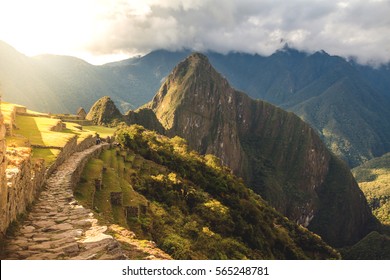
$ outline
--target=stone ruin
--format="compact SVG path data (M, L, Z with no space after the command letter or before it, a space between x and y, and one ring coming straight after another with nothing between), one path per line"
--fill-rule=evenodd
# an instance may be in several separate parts
M144 216L148 213L147 212L149 205L140 205L136 206L126 206L124 210L126 218L141 218L139 217Z
M125 210L125 214L126 218L139 218L139 207L137 206L126 206Z
M100 179L95 179L94 181L95 185L95 189L96 191L100 191L102 188L102 180Z
M123 199L122 192L111 192L110 195L111 204L114 205L118 206L122 206L123 204Z
M77 113L76 113L79 119L81 120L85 120L85 119L87 115L87 114L83 107L80 107L77 111Z
M6 147L5 140L6 130L2 114L0 110L0 217L5 217L5 207L7 204L6 180L5 171L7 165L6 160ZM5 225L3 225L4 222L2 218L0 221L0 229L2 232L5 228Z

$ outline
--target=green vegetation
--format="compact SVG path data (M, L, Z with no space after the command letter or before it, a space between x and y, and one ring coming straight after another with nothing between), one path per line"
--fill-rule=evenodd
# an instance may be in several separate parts
M355 245L349 248L346 248L340 251L344 259L361 260L390 260L390 236L381 234L375 231L373 231Z
M95 102L86 117L87 120L92 121L93 124L96 125L117 126L116 125L123 120L123 116L117 108L109 96L104 96Z
M375 215L383 224L390 225L390 152L381 157L373 159L362 165L352 170L354 175L366 197L370 207Z
M56 119L41 117L22 116L16 115L16 124L19 129L17 133L23 136L28 139L32 145L40 146L59 147L63 147L70 139L74 137L74 133L60 132L52 131L53 127L55 127L60 121Z
M15 122L18 129L14 131L14 136L7 137L7 142L9 146L12 145L16 147L26 147L32 146L32 156L37 159L40 158L45 160L45 165L48 166L55 161L61 150L69 141L78 135L78 142L88 136L87 134L81 135L76 128L73 127L65 129L61 131L53 131L53 128L60 125L60 120L46 117L22 116L17 114ZM88 133L89 136L92 133Z
M18 148L21 147L32 147L32 157L38 159L44 159L47 167L54 162L60 153L62 148L72 139L77 138L77 143L81 142L87 138L97 133L102 137L112 136L115 132L115 128L111 128L96 126L91 126L83 127L80 125L75 123L69 122L62 123L59 119L52 118L48 115L33 111L27 110L28 115L23 115L17 114L15 120L15 124L10 123L12 119L11 115L14 110L14 107L19 105L3 102L2 101L1 108L5 118L5 122L14 126L13 135L6 137L8 147ZM64 124L66 128L63 127Z
M211 65L204 55L194 53L176 67L161 86L156 96L148 105L155 113L161 123L167 129L166 134L172 136L177 135L186 139L191 147L202 153L208 152L220 157L226 165L232 169L235 175L242 177L247 185L261 196L281 213L291 219L301 224L305 224L332 246L339 247L354 244L375 228L375 220L348 167L336 159L324 145L316 131L294 114L283 110L264 101L251 99L244 93L234 90L228 83Z
M57 158L60 153L60 150L58 149L40 148L33 148L32 153L32 157L38 159L43 159L45 160L45 164L46 166L50 166Z
M102 126L83 126L83 130L88 131L90 131L98 133L101 136L99 137L105 138L109 136L111 137L114 133L116 129L117 128L113 128Z
M155 241L159 247L176 259L289 259L338 258L338 254L328 246L317 236L283 217L249 189L225 167L221 166L218 159L210 155L204 157L188 149L186 142L178 137L170 139L147 130L140 126L135 125L119 129L116 134L116 138L123 148L103 152L99 159L91 160L84 171L80 185L75 191L78 199L99 213L100 217L109 222L114 222L135 231L137 235ZM122 192L123 203L119 206L110 202L110 192ZM100 175L103 185L101 190L95 190L95 179ZM138 209L138 214L126 213L128 209Z
M124 227L127 227L126 217L124 215L124 209L121 207L114 206L106 202L110 200L110 192L121 192L123 197L123 206L131 206L146 205L146 199L134 191L129 182L131 173L131 163L126 161L125 163L125 157L118 155L119 151L113 149L109 150L103 151L99 159L93 159L89 161L84 170L81 177L81 181L75 193L76 198L84 205L98 212L104 220L111 222L114 222ZM101 180L102 188L100 191L96 191L95 186L95 180ZM126 168L130 173L124 171ZM138 227L138 223L134 224Z

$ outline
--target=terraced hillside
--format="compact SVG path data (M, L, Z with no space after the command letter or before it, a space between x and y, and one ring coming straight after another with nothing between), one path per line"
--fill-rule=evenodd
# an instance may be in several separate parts
M301 259L338 258L337 253L327 245L317 236L283 217L249 189L226 168L221 166L217 158L210 155L202 156L188 149L186 142L178 137L168 138L147 130L140 126L136 125L120 129L116 136L122 148L104 151L98 159L93 159L87 164L78 187L75 191L76 198L84 205L98 213L99 218L110 223L114 223L134 231L138 237L153 240L162 249L176 259Z

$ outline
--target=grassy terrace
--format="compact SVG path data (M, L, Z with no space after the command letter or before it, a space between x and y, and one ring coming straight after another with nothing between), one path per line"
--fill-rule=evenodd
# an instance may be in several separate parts
M33 146L41 146L56 147L61 148L65 146L67 142L75 136L75 133L71 130L68 129L61 132L51 131L51 129L57 125L60 121L56 119L41 117L21 116L17 115L16 118L16 125L20 129L14 132L28 139Z
M16 129L14 129L12 136L7 136L6 138L8 147L14 148L25 147L32 147L32 152L33 158L43 158L45 161L47 166L54 162L63 147L71 140L75 137L77 137L77 142L80 143L86 138L98 132L102 138L112 135L116 129L95 126L83 127L74 123L65 123L67 128L60 131L52 131L52 129L60 123L59 119L50 118L47 114L27 110L28 115L17 115L15 121ZM6 123L11 123L11 115L15 105L10 103L2 102L1 105L1 109Z
M112 136L114 133L116 129L117 128L112 128L100 126L85 126L84 125L83 130L88 131L95 133L97 133L101 136L99 137L105 138L108 136Z
M317 257L321 257L323 245L337 258L337 253L322 243L318 237L310 235L305 229L287 221L248 189L226 169L218 164L218 160L210 156L205 158L189 150L184 140L165 138L138 126L132 126L118 131L117 140L124 148L116 148L104 151L100 154L99 158L90 160L83 171L80 182L74 192L79 203L95 211L98 218L105 224L117 224L134 232L138 238L153 240L161 248L177 259L227 259L264 258L264 254L268 254L274 258L283 258L286 252L303 256L313 248ZM122 193L122 204L111 200L111 193ZM102 183L101 188L95 188L95 179L100 179ZM280 246L268 248L278 243ZM262 250L251 249L256 246ZM311 257L311 252L306 256Z
M123 207L130 206L146 205L147 201L143 196L136 192L131 184L131 175L138 172L135 170L140 168L132 165L135 161L136 157L125 157L128 155L117 155L117 150L111 149L102 152L101 156L97 159L91 159L86 166L82 174L81 180L75 192L75 196L80 203L98 212L104 220L121 225L123 227L128 228L128 222L124 214ZM122 192L123 200L123 206L116 206L110 203L110 192ZM102 179L102 190L95 192L95 179ZM148 163L139 157L138 162L138 166L144 166ZM104 166L106 170L102 172Z

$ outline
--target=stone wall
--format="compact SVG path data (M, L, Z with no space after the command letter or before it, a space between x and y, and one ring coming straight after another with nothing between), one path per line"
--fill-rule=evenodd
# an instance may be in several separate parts
M4 227L3 223L3 217L5 214L5 207L7 200L6 183L6 179L5 172L7 164L6 157L6 149L5 140L6 130L2 113L0 112L0 232L2 232Z
M55 126L51 127L50 130L51 131L61 132L62 131L65 129L66 129L66 124L64 123L60 120L59 119Z
M82 151L96 144L96 137L91 135L91 136L88 137L79 142L78 143L75 151L78 152Z
M1 212L0 230L4 233L10 223L17 219L18 215L24 213L26 209L34 200L44 183L45 179L45 166L43 160L33 160L31 157L31 153L27 153L23 156L20 156L18 166L8 167L6 170L6 186L4 190L5 199L2 203Z
M19 114L26 114L27 110L26 107L20 106L13 106L13 110L7 114L9 114L9 123L6 123L4 124L6 128L6 135L13 135L13 131L16 127L15 123L16 121L16 115Z
M57 157L56 161L55 161L47 168L46 173L46 177L50 176L56 168L64 162L72 153L76 151L77 143L77 137L75 136L69 141L67 143L62 149L58 156Z
M45 167L43 161L33 161L31 157L31 150L28 148L23 148L7 151L6 142L5 140L6 130L3 117L0 111L0 233L4 233L11 222L17 218L19 214L23 213L29 204L31 204L40 188L44 182ZM14 110L11 112L10 121L10 129L7 133L12 133L12 129L14 125L15 117L17 112L24 112L26 108L15 106ZM14 158L10 163L6 158L10 156Z
M27 114L27 110L26 107L22 106L16 106L14 107L15 109L16 114Z
M31 152L22 153L20 149L16 153L18 157L17 164L14 166L7 165L5 138L5 128L2 115L0 113L0 200L0 233L4 234L11 222L16 220L20 214L24 213L28 207L34 200L44 184L46 179L51 175L53 171L75 152L80 152L94 145L96 140L95 137L90 136L80 141L76 136L69 141L63 148L55 161L50 167L46 168L43 160L36 160L31 158ZM79 164L78 169L73 175L72 180L76 185L79 180L85 164L90 157L87 157ZM102 148L108 147L108 145L102 145ZM8 150L9 156L11 152Z
M4 123L6 130L6 135L9 136L13 134L13 130L15 126L16 112L15 106L14 109L10 112L8 113L9 117L8 116L9 122L10 123Z
M102 150L108 149L111 146L108 144L101 144L101 149L96 150L95 152L90 154L82 159L80 163L78 164L77 168L73 174L72 175L72 189L74 190L80 180L82 172L83 172L84 168L87 163L91 158L96 157L100 154Z

